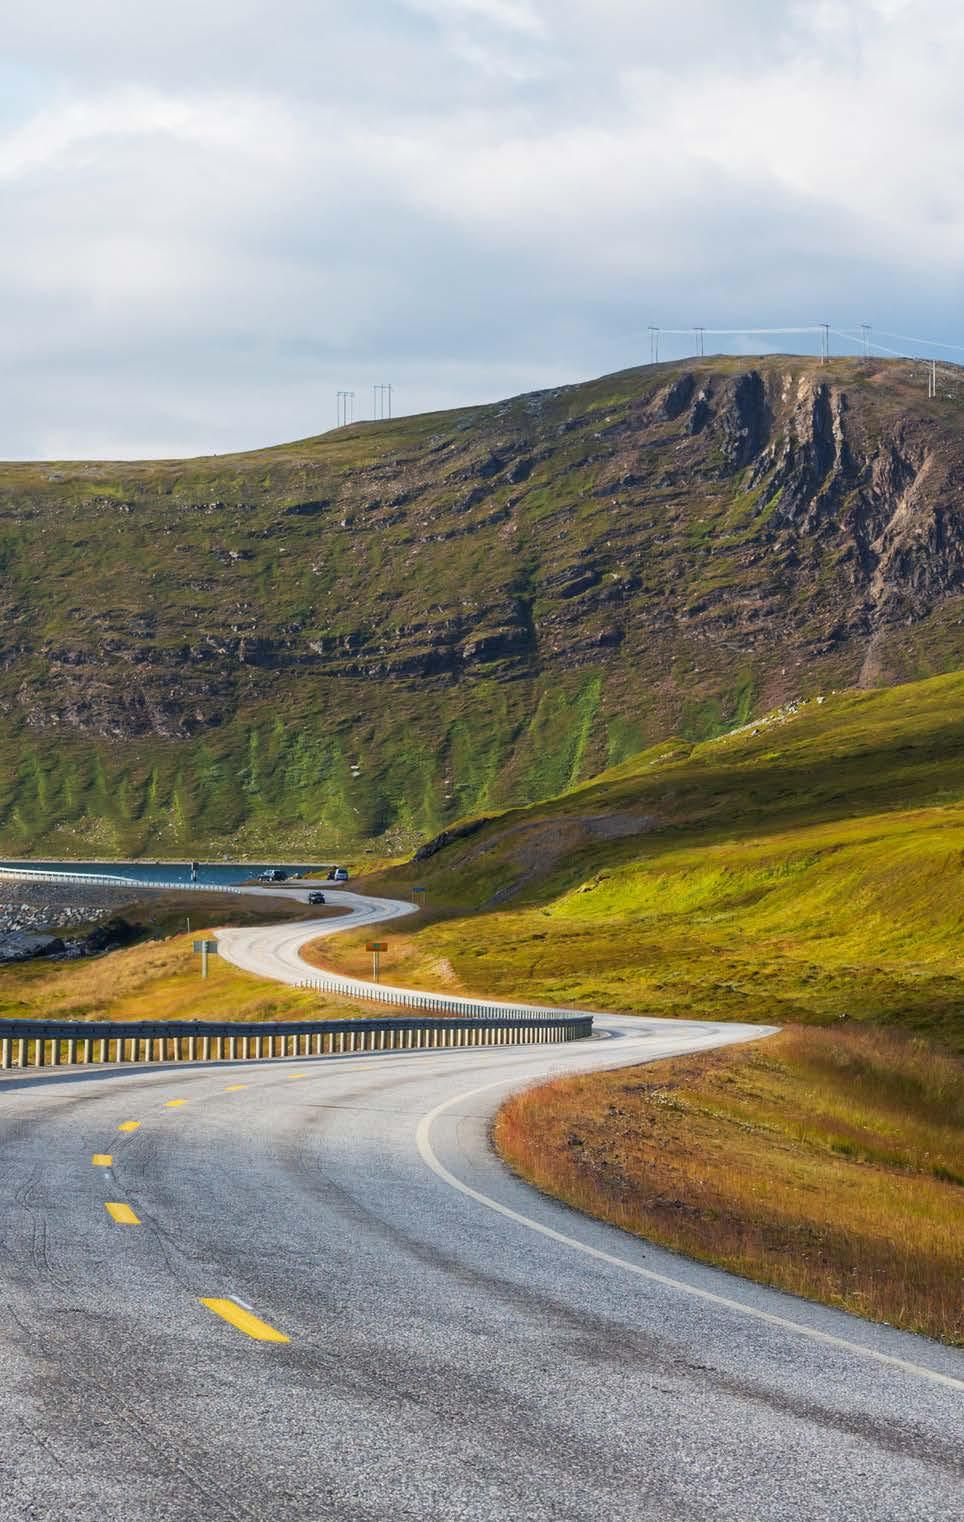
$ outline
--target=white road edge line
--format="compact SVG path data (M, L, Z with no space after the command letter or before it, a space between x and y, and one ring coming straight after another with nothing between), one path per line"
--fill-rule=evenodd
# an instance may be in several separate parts
M419 1120L415 1134L417 1148L424 1163L445 1183L480 1204L528 1229L588 1256L679 1292L773 1326L923 1378L952 1389L964 1391L963 1380L864 1346L673 1278L582 1242L500 1203L457 1178L441 1163L431 1144L431 1130L437 1118L458 1104L505 1085L505 1080L501 1079L464 1092L441 1103Z

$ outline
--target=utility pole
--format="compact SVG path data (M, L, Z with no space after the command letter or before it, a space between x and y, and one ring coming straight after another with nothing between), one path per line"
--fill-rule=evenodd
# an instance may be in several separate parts
M650 363L658 363L659 359L659 348L660 330L658 326L652 325L648 325L650 337Z
M829 358L830 340L830 326L827 322L820 325L821 331L821 363L826 364Z
M379 384L372 387L373 397L373 418L379 419L392 418L392 384Z
M347 390L340 390L337 392L338 412L337 427L345 426L353 421L354 403L355 392Z
M864 360L866 365L869 362L871 345L871 325L867 323L860 324Z
M936 399L937 393L936 360L931 360L929 365L928 378L928 398L932 399Z
M696 338L697 354L700 358L704 356L704 327L700 326L695 326L694 331Z

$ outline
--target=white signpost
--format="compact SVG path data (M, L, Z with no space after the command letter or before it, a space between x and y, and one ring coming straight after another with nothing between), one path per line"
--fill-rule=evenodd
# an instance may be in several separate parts
M217 955L219 949L217 940L194 940L193 945L193 951L201 954L201 977L205 979L208 975L207 955Z

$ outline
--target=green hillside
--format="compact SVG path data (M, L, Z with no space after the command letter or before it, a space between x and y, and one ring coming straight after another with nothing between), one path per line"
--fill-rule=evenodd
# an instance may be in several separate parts
M960 1047L964 1035L964 673L881 691L840 693L786 710L723 738L695 744L676 740L656 747L557 799L496 818L386 877L384 886L423 882L430 905L453 912L412 934L395 937L385 976L419 978L426 984L655 1015L825 1023L839 1019L897 1022ZM358 955L340 943L331 950L349 966Z
M931 401L913 363L772 358L652 366L487 407L369 424L254 453L181 462L0 464L0 849L5 853L166 854L405 849L455 817L555 794L673 733L700 741L790 700L858 683L872 688L960 667L964 542L958 482L964 469L964 388L952 383Z

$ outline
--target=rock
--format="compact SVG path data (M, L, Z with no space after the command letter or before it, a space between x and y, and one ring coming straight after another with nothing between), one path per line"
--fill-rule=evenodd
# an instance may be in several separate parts
M423 845L417 850L412 858L412 862L421 862L429 859L437 854L448 845L458 840L462 840L475 834L491 821L487 818L478 818L453 829L444 831Z

